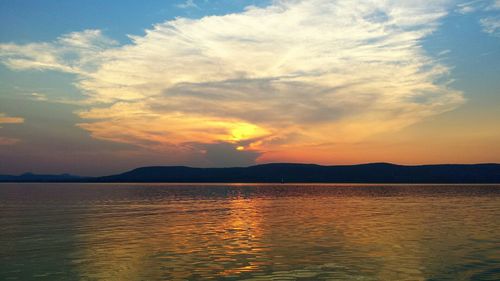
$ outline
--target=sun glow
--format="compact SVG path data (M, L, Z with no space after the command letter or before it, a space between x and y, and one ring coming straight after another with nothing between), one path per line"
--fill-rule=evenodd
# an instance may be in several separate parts
M236 142L246 140L262 137L268 134L268 132L264 129L252 124L248 123L236 123L230 133L231 134L230 141ZM239 149L237 150L241 150L243 149Z

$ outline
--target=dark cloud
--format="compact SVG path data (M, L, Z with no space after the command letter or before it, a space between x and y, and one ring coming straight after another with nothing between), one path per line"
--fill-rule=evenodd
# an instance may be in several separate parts
M218 142L216 143L205 144L203 143L191 143L190 145L195 148L198 149L205 159L210 167L231 167L248 166L252 165L256 163L256 159L262 154L257 151L247 150L236 150L237 146L235 144L223 142Z

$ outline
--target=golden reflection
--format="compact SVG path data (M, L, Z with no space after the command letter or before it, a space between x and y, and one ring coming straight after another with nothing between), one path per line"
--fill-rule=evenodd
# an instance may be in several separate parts
M230 268L225 269L219 273L223 276L231 276L240 274L244 272L251 272L257 270L266 260L257 260L251 257L262 256L263 249L262 240L263 236L262 221L262 208L265 208L266 201L258 199L251 199L238 197L229 201L230 212L225 221L220 225L221 235L218 240L223 241L226 252L233 255L250 257L249 259L237 262Z
M268 261L264 256L262 243L263 230L261 226L262 216L261 209L266 204L261 200L240 198L237 194L236 197L216 203L210 200L174 202L158 206L138 205L97 206L94 210L89 211L90 215L81 220L83 227L86 231L77 237L82 244L95 245L91 247L82 247L82 260L93 261L77 263L81 273L93 273L90 277L106 280L142 280L146 277L161 281L166 275L168 280L181 280L198 276L231 276L256 270ZM106 247L95 246L100 244Z
M89 215L84 218L81 223L83 232L77 236L80 244L92 245L80 248L83 262L79 262L76 264L80 271L82 279L109 280L143 280L145 276L157 280L162 280L161 275L159 271L151 270L152 266L151 261L148 257L156 249L154 237L156 223L145 217L137 217L136 206L107 206L101 205L89 210ZM103 210L103 208L108 209L108 211Z
M292 279L319 276L335 276L341 280L368 277L378 280L425 280L449 273L449 266L462 263L472 250L466 247L472 237L478 241L492 241L492 234L500 232L493 210L497 205L494 198L475 199L465 198L440 199L408 196L365 196L328 196L317 196L331 188L343 188L338 186L314 191L315 185L292 186L238 185L223 188L217 185L209 188L216 194L204 197L197 193L188 198L179 198L135 204L125 203L95 205L81 221L81 233L76 236L81 250L80 257L75 263L84 278L110 280L203 280L209 277L242 278L262 277ZM486 253L491 260L500 259L496 253ZM273 189L272 196L262 196ZM485 228L495 231L483 232Z

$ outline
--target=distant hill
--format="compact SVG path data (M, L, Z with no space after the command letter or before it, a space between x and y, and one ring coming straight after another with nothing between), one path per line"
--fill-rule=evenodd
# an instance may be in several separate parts
M354 165L323 166L312 164L275 163L245 167L223 168L196 168L181 166L163 166L138 168L121 174L101 177L79 177L71 175L42 175L26 174L18 176L0 176L0 181L5 182L145 182L218 182L277 183L282 182L295 183L500 183L500 164L455 164L433 165L407 166L384 163L378 163Z
M357 183L500 183L500 164L450 165L436 165L406 166L384 163L363 164L359 165L325 166L310 164L295 164L283 163L281 164L267 164L241 168L194 168L181 166L161 167L145 167L136 169L121 174L90 179L96 182L271 182L294 182Z
M78 181L84 178L82 177L68 174L52 175L44 175L29 173L25 173L17 176L11 175L0 175L0 182L69 182Z

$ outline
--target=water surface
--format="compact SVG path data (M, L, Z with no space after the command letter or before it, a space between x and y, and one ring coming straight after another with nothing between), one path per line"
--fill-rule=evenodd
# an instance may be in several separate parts
M0 184L0 280L495 280L500 280L500 185L337 185L306 184L302 185L270 184Z

